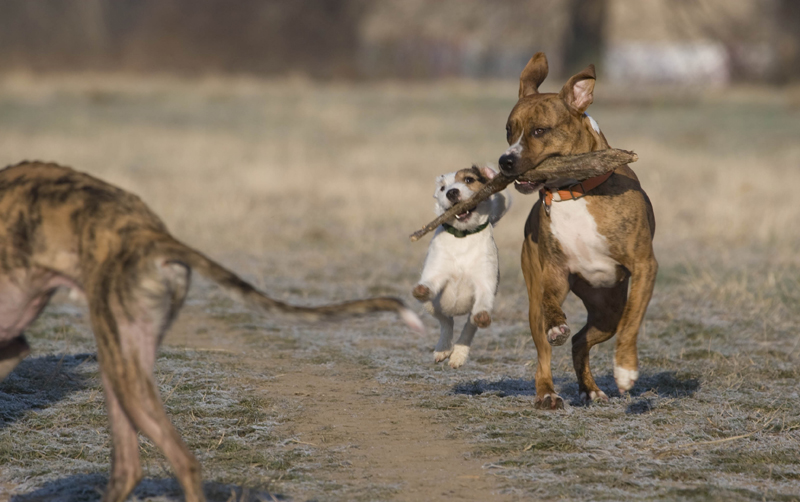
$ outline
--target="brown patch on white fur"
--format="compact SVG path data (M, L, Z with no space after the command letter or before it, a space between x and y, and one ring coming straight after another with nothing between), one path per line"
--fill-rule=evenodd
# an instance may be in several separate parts
M490 179L477 166L471 166L473 167L462 169L457 171L455 177L456 181L461 182L468 186L473 192L480 190Z
M137 432L143 432L161 449L171 464L189 502L204 501L199 464L180 437L164 411L152 373L157 348L182 305L188 290L192 269L223 287L231 295L262 312L283 314L311 321L343 318L385 311L394 312L415 329L423 330L418 317L396 298L378 298L317 307L297 307L273 300L225 268L171 237L163 223L138 197L85 174L54 164L26 162L0 170L0 355L0 379L4 378L29 351L22 332L40 313L58 287L67 286L85 293L95 337L113 440L111 476L103 501L124 501L141 478Z

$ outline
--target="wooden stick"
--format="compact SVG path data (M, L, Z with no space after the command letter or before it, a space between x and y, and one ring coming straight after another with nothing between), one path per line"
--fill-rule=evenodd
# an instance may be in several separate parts
M470 198L454 205L438 217L417 231L410 235L410 241L415 242L428 233L457 215L470 210L492 195L504 189L516 179L536 183L545 182L557 179L568 179L583 180L604 174L623 164L636 162L639 158L635 152L616 149L609 149L571 156L552 157L544 160L536 168L523 173L515 177L510 177L500 173Z

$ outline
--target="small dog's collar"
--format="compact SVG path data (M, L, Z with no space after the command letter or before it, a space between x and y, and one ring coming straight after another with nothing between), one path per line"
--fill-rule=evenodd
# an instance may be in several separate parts
M457 238L463 238L469 235L475 234L480 232L489 226L489 220L483 224L479 226L472 230L461 230L454 227L444 222L442 225L443 229Z
M588 179L570 186L564 189L553 190L549 188L542 188L540 191L540 198L543 200L547 214L550 215L550 207L553 201L553 192L555 191L559 194L561 201L578 199L583 197L591 190L602 184L612 175L614 171L609 171L608 173Z

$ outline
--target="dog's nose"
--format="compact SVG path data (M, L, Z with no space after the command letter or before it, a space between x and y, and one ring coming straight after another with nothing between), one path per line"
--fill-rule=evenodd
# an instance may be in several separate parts
M500 170L506 173L513 172L516 159L516 156L509 154L503 154L499 159L498 163Z
M460 193L458 189L451 189L446 192L446 195L447 199L454 203L458 202L460 198Z

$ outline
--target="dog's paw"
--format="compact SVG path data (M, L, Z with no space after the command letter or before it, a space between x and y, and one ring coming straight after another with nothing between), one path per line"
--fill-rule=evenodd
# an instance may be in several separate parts
M588 404L594 402L608 402L608 397L602 390L590 391L589 392L585 391L581 391L580 396L581 401L585 404Z
M472 316L472 322L480 328L485 328L491 325L491 318L490 314L486 311L482 311Z
M569 337L571 333L570 329L567 324L563 324L550 328L547 332L547 338L550 344L554 346L559 346L564 344Z
M458 368L466 362L468 358L470 348L469 346L456 344L453 351L450 355L449 366L454 369Z
M536 409L549 410L564 409L564 404L563 399L559 396L555 394L545 394L544 396L540 397L537 395L534 405Z
M638 370L629 370L615 365L614 370L614 376L620 392L624 392L631 389L638 378L639 374Z
M430 289L426 286L422 284L418 284L412 291L414 298L421 302L429 301L431 299L432 293Z
M451 348L446 350L440 351L434 351L434 361L435 363L439 363L445 360L449 357L450 357L453 352L453 348Z

